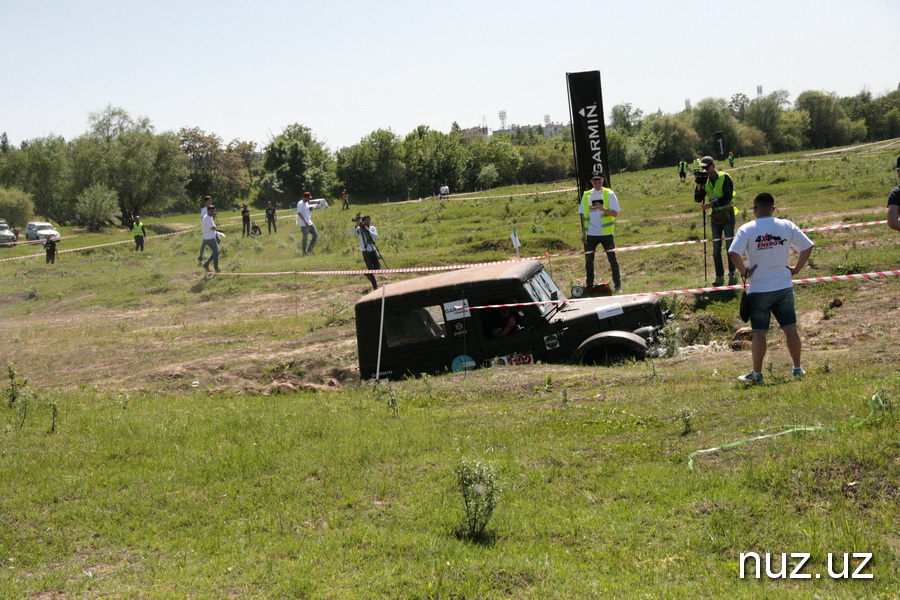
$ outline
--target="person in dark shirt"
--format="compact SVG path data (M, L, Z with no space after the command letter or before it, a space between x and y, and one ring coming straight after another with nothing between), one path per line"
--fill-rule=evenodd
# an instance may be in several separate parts
M241 206L242 226L242 237L249 236L251 235L251 231L250 212L246 203Z
M276 210L271 202L269 202L265 211L266 222L267 222L268 233L272 235L273 231L277 234L277 229Z
M892 229L900 231L900 184L890 192L888 197L887 212L887 216L888 226ZM896 173L900 176L900 157L898 157L895 169Z
M55 264L55 260L58 254L57 245L57 238L46 238L43 244L44 248L46 252L46 264Z

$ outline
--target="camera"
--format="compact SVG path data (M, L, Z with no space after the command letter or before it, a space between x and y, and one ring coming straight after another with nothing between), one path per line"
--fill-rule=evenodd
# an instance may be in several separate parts
M709 177L707 171L704 169L697 169L693 171L695 183L702 186L706 184Z
M361 211L357 211L357 212L354 217L351 218L351 222L357 223L361 221L362 219L361 215Z

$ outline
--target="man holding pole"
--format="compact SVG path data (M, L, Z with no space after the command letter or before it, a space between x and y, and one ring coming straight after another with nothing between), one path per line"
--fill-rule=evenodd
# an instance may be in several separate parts
M714 286L721 286L724 282L724 266L722 256L723 238L733 238L736 220L736 216L732 202L734 195L734 184L729 174L725 172L718 172L712 157L706 156L701 159L701 171L705 172L705 178L702 174L696 178L695 201L702 204L704 223L706 216L706 211L710 211L711 236L713 240L712 250L715 272ZM728 263L729 267L729 285L737 284L737 275L735 271L735 267L729 255Z

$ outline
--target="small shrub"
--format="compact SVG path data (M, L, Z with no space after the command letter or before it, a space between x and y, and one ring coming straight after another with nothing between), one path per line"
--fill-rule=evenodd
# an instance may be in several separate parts
M497 472L495 467L481 462L462 459L455 469L457 487L461 494L463 499L465 513L465 522L459 531L460 537L465 538L471 541L482 542L487 541L487 527L497 504L497 499L502 490L499 485Z

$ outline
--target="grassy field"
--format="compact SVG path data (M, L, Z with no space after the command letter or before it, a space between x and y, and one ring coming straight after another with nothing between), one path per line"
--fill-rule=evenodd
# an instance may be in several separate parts
M357 379L353 303L370 288L363 276L240 276L233 273L364 268L348 221L357 208L371 216L381 235L379 246L392 269L510 258L512 226L520 233L523 255L561 255L580 248L574 192L538 193L571 186L560 183L495 190L442 203L435 200L316 211L320 239L314 256L300 256L298 229L290 219L280 220L278 235L241 240L238 227L228 227L220 275L210 279L195 263L200 241L196 215L144 220L154 232L189 232L148 239L145 254L124 244L62 254L55 266L38 257L0 263L0 321L3 325L0 439L1 598L581 598L614 597L719 598L894 598L900 583L900 443L896 406L900 397L900 283L896 277L798 286L797 301L807 378L794 383L780 331L770 335L766 386L745 389L734 380L751 364L748 349L732 350L732 336L740 326L735 293L666 297L677 318L670 337L683 347L673 356L606 368L547 365L504 367L401 381L376 388ZM806 228L883 220L886 194L895 184L895 150L770 163L739 161L734 171L742 223L755 193L771 191L783 215ZM618 247L702 238L699 208L673 168L613 177L622 206L616 237ZM898 237L882 225L810 234L817 246L804 278L899 268ZM702 286L702 245L620 252L625 294ZM463 460L494 466L501 491L485 536L472 540L461 533L465 510L454 472ZM782 553L810 553L805 579L740 577L740 554L774 554L773 571L780 571ZM868 579L832 578L827 570L830 552L839 571L846 553L872 553ZM543 258L562 288L581 282L584 260L577 255ZM124 230L90 234L63 227L62 250L131 239ZM692 456L696 451L796 428L811 428ZM34 253L35 248L0 249L0 259ZM387 284L411 275L379 276Z

